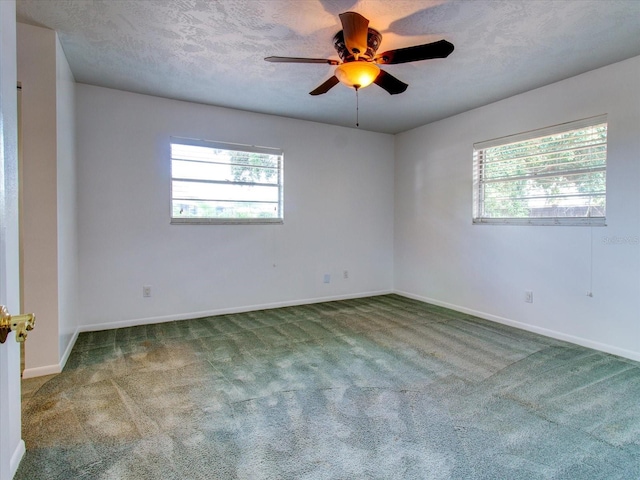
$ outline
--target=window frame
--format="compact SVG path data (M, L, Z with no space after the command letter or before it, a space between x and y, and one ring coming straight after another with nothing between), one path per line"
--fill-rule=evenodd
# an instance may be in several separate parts
M607 196L606 179L608 147L608 121L607 114L595 116L538 129L476 143L473 146L473 201L472 224L477 225L537 225L546 226L557 225L580 226L606 226L606 202ZM484 206L484 183L482 179L482 157L480 153L490 148L509 145L530 140L539 139L584 128L597 126L605 123L607 137L605 141L605 151L604 166L599 170L593 169L594 172L603 171L605 176L605 189L603 194L605 199L604 216L587 216L583 217L573 216L560 217L556 216L540 217L485 217L482 210ZM564 173L579 172L579 170L566 170ZM535 173L530 177L535 179Z
M173 136L169 138L169 142L170 190L170 223L174 225L249 225L272 224L284 224L284 151L278 148L249 145L180 137ZM273 218L255 217L225 217L221 218L211 217L175 217L173 211L174 200L173 183L175 179L173 173L173 159L172 144L203 147L233 152L266 154L278 156L277 179L278 197L277 204L278 216ZM229 185L249 185L254 182L229 182ZM211 178L210 182L215 180Z

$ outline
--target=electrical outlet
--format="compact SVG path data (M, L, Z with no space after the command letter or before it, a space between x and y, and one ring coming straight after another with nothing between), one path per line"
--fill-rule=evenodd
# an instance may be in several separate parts
M151 286L147 285L143 286L143 297L151 297Z
M348 270L344 270L343 273L343 279L347 280L348 278L349 280L349 272Z
M533 292L531 291L525 291L525 295L524 300L526 303L533 303Z
M326 284L329 284L331 280L331 275L329 274L324 274L323 282Z

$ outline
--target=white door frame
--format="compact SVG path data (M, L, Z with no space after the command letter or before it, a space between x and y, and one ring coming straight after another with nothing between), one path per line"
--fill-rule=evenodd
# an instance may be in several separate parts
M16 40L16 9L15 0L0 0L0 303L7 306L10 313L19 314L20 305L18 205L18 147ZM13 332L8 337L5 343L0 345L0 480L11 480L14 475L25 452L25 446L21 434L20 349Z

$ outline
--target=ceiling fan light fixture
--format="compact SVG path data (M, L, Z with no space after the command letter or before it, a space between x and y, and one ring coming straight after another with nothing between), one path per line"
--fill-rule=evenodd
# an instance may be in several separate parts
M385 51L381 54L375 55L382 40L382 34L378 31L369 27L369 20L355 12L344 12L338 16L343 28L335 34L333 39L334 47L340 57L340 61L331 59L272 56L265 58L266 61L288 63L326 63L337 66L333 75L309 94L313 96L321 95L326 93L339 83L358 90L374 83L391 95L395 95L406 91L408 85L380 68L376 64L392 65L446 57L454 51L454 45L444 39L435 42Z
M379 67L373 63L365 61L354 61L352 62L344 63L336 67L335 74L339 81L349 87L352 87L358 89L366 87L375 81L380 72Z

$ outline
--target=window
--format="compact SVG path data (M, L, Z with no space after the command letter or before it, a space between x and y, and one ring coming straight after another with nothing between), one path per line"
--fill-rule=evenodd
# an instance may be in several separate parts
M182 224L186 223L207 224L230 223L283 223L283 152L277 149L177 138L172 138L170 146L171 152L172 192L171 223Z
M606 198L607 117L603 115L556 126L474 144L474 201L473 224L586 225L605 225Z

